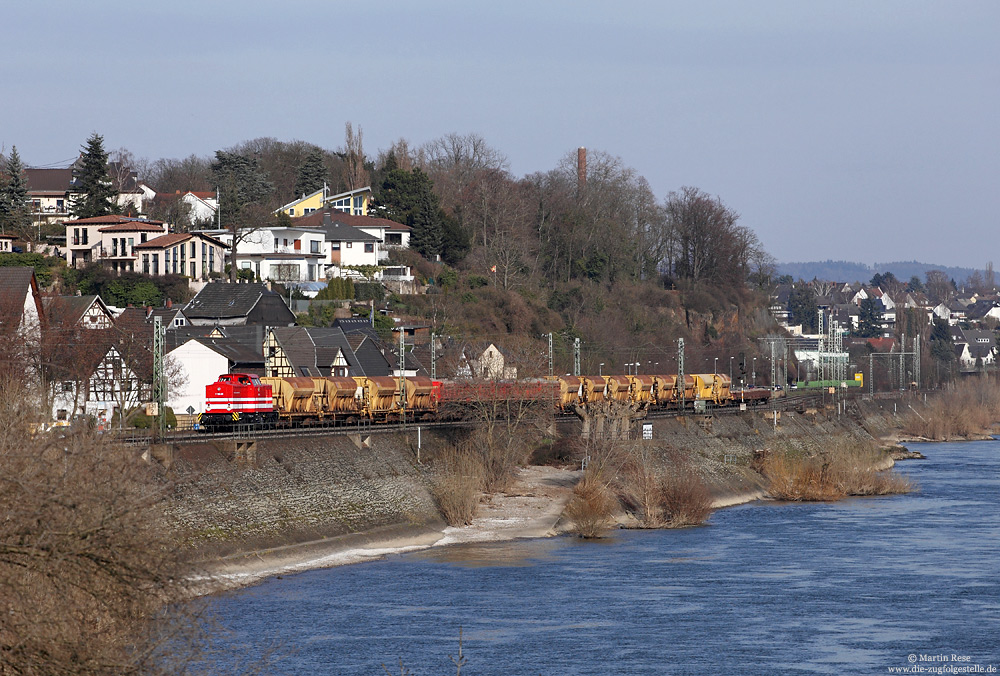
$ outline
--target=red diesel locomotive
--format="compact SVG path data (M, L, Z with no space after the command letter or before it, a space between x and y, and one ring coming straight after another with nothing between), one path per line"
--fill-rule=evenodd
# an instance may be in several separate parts
M219 427L230 427L235 424L272 425L277 421L277 414L273 405L272 387L262 383L257 375L243 373L221 374L216 382L206 386L206 411L199 416L199 423L204 430Z

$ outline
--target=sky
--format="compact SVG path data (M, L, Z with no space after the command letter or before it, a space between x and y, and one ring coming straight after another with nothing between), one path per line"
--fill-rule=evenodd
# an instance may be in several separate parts
M28 166L69 166L92 131L104 135L106 149L124 148L149 159L203 156L258 136L307 141L332 149L343 146L345 121L362 128L368 155L404 137L414 147L449 133L474 133L505 154L515 177L549 169L579 146L616 155L646 178L660 200L687 185L720 197L780 262L839 259L868 263L908 260L982 268L994 258L1000 199L1000 114L1000 2L896 0L765 0L468 2L442 0L350 3L333 0L128 2L35 0L4 6L0 29L0 150L15 146Z

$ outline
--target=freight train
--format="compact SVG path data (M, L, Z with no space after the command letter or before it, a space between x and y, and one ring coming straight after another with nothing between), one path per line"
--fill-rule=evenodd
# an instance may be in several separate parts
M435 380L425 377L262 377L246 373L228 373L206 387L206 409L198 416L199 430L209 431L243 425L263 427L352 424L362 421L381 423L405 421L456 420L485 415L501 415L500 405L539 406L561 413L574 413L581 407L621 404L651 409L696 410L710 406L759 405L767 402L773 394L766 387L732 391L729 377L722 374L656 375L565 376L513 381L475 380Z

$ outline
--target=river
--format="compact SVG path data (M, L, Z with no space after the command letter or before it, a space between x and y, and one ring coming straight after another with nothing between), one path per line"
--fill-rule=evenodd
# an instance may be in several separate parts
M911 666L998 669L1000 660L1000 441L912 445L929 458L896 465L920 485L917 492L901 496L850 499L830 504L757 503L716 511L706 527L671 531L620 531L604 541L583 541L569 537L485 545L444 547L368 563L291 575L209 600L228 633L219 639L250 659L277 645L268 673L321 674L384 674L382 663L398 675L400 661L417 676L453 673L461 627L467 675L543 674L885 674Z

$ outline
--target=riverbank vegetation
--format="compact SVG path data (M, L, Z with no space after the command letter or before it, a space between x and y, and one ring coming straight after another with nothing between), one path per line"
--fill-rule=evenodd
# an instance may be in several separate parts
M930 396L925 405L912 406L902 428L904 434L936 441L976 437L989 434L1000 417L1000 383L995 376L981 375L966 378L949 384L943 391Z
M887 455L874 444L851 439L832 440L823 453L811 455L792 448L780 448L768 451L756 460L754 468L766 478L768 496L776 499L794 501L834 501L849 496L871 496L906 493L914 489L912 481L887 467Z
M576 488L573 499L567 507L566 514L572 525L572 531L585 538L601 537L618 519L629 527L644 528L675 528L702 524L710 516L712 509L711 493L691 462L680 452L667 446L625 441L604 441L588 444L588 464L584 478Z

